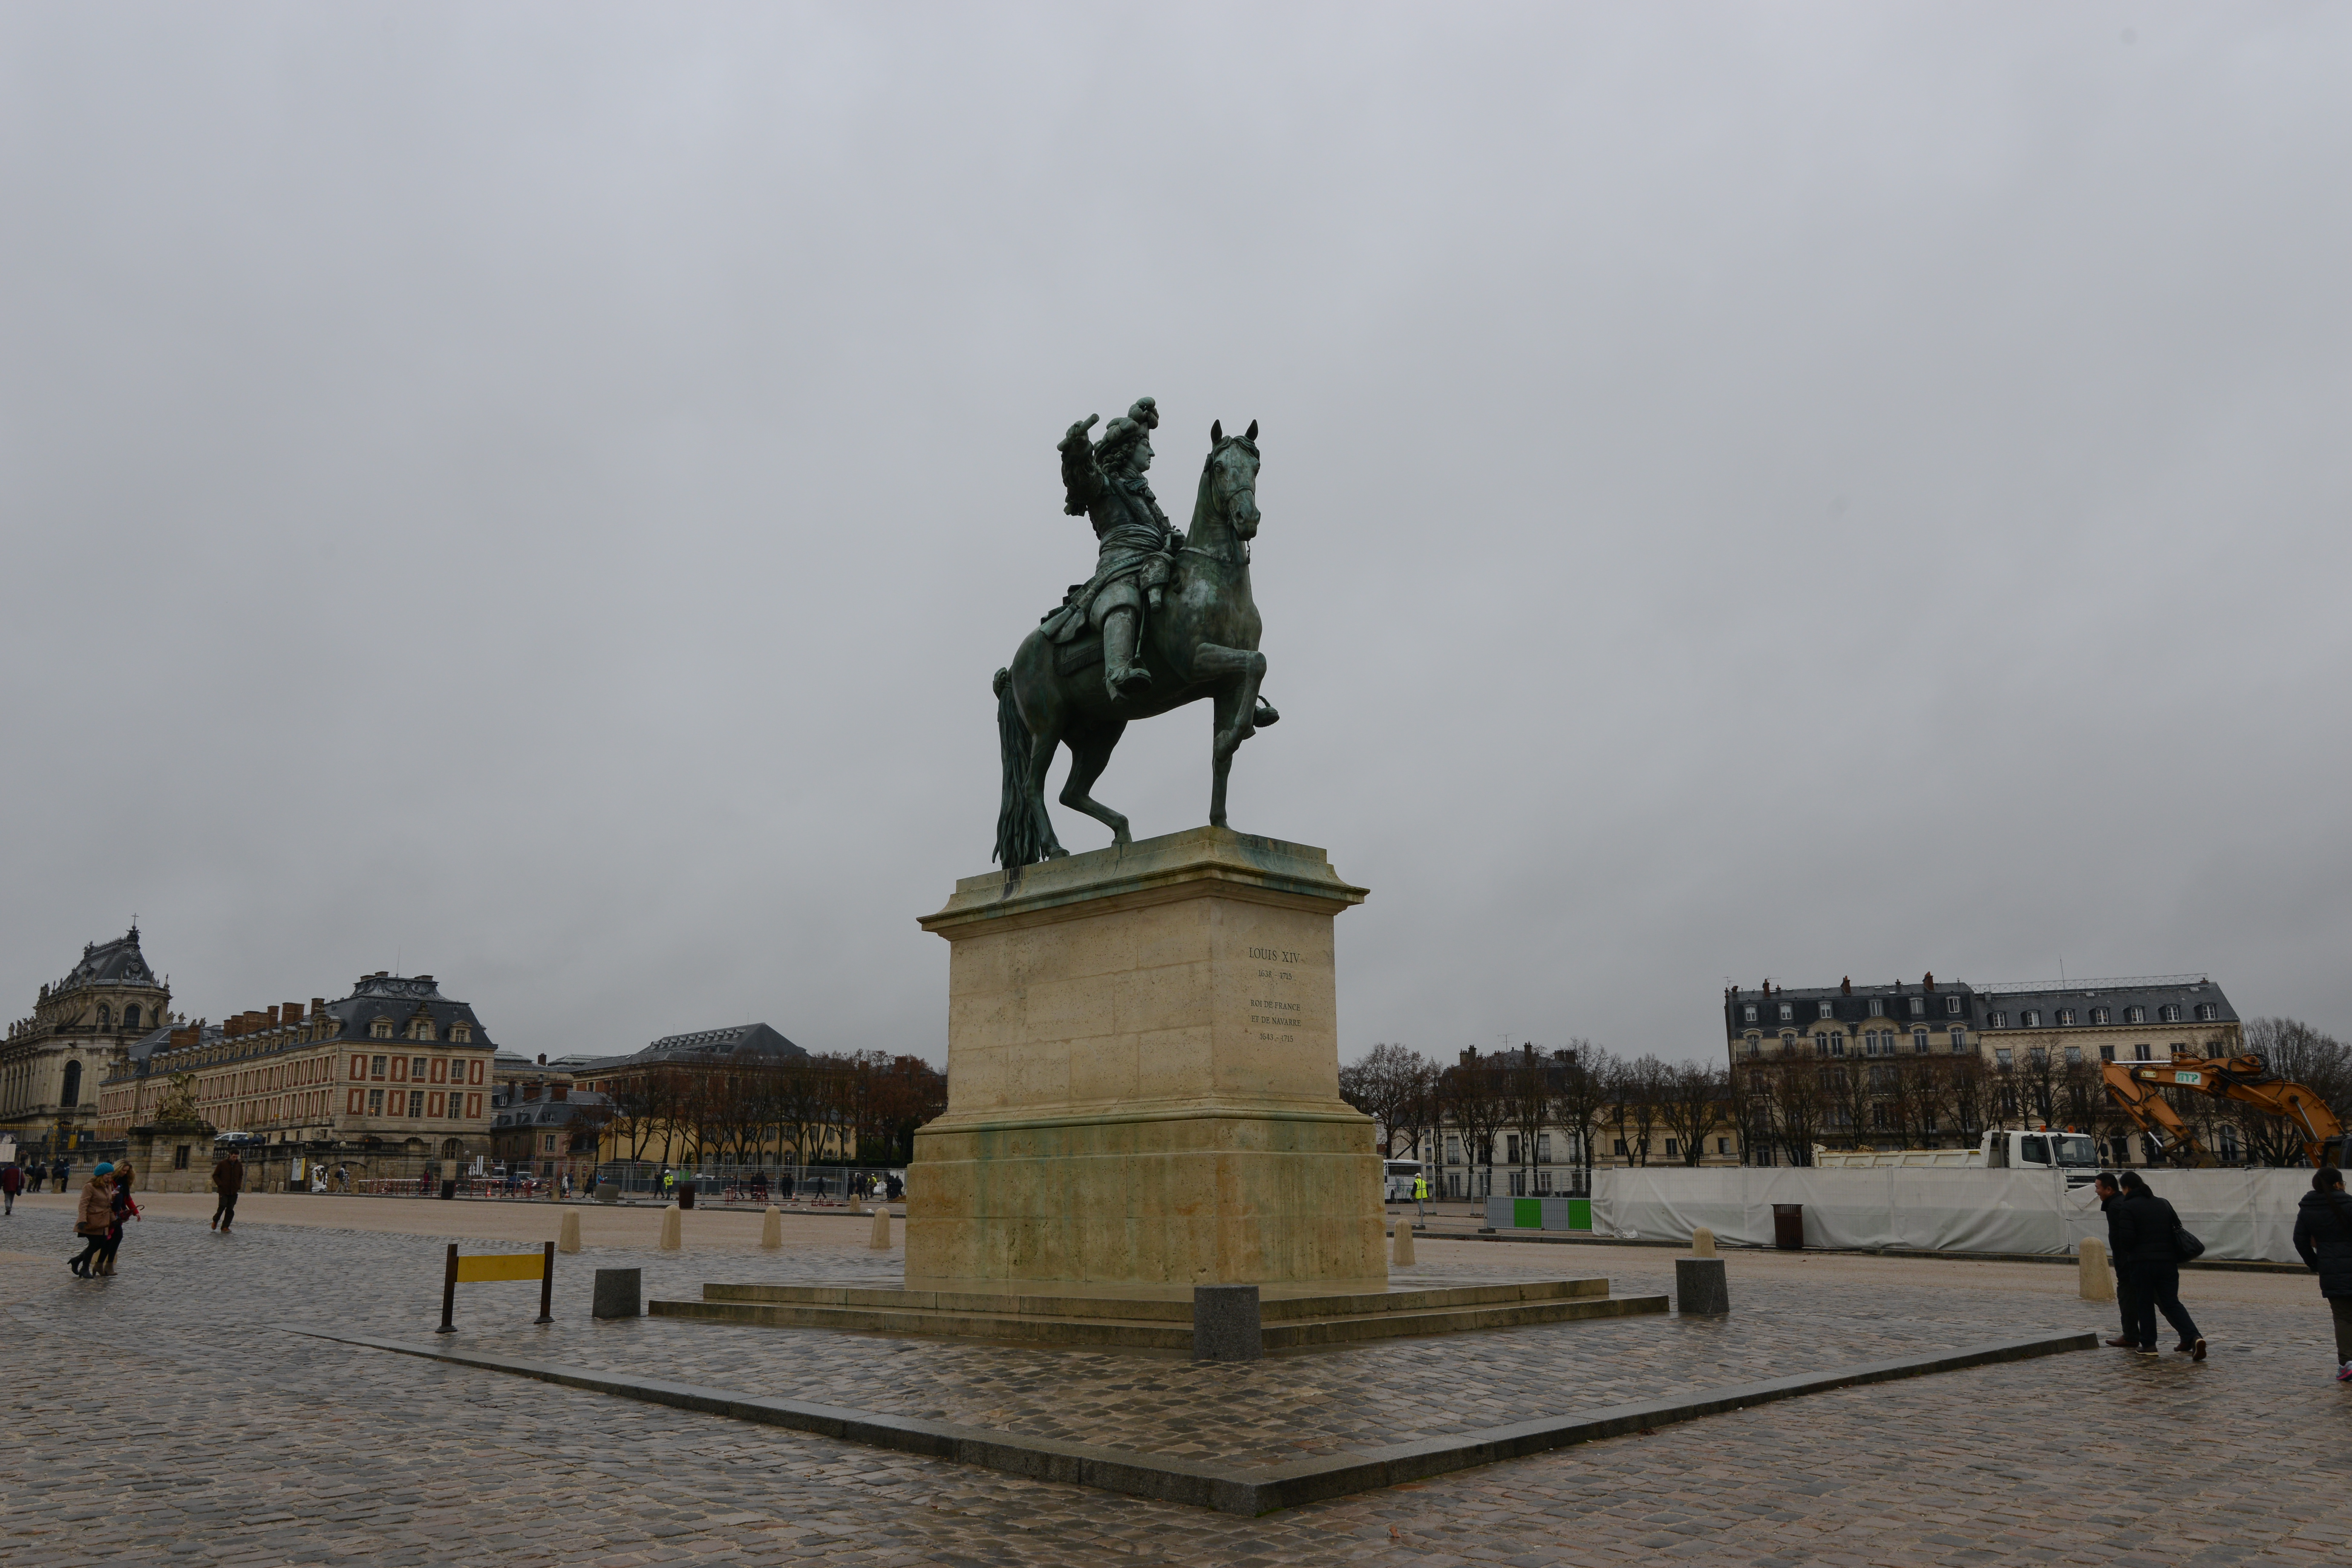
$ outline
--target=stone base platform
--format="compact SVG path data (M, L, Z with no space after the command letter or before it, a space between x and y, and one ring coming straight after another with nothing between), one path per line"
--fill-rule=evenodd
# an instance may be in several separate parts
M650 1316L866 1332L936 1335L1077 1347L1186 1351L1192 1349L1192 1303L1189 1289L1138 1286L1039 1285L1014 1294L997 1281L931 1281L906 1289L812 1285L705 1285L701 1300L651 1300ZM1665 1295L1612 1295L1607 1279L1595 1277L1413 1289L1368 1281L1360 1289L1277 1285L1263 1289L1260 1306L1264 1347L1269 1352L1339 1346L1375 1340L1666 1312Z

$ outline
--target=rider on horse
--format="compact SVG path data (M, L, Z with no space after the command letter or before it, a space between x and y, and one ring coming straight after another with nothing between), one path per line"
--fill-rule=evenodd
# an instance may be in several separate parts
M1050 643L1068 644L1090 626L1101 632L1107 687L1113 699L1146 690L1152 678L1136 659L1147 607L1158 611L1182 535L1170 524L1145 477L1153 457L1149 433L1160 423L1154 398L1143 397L1108 426L1100 442L1090 445L1087 436L1098 416L1073 425L1060 444L1067 514L1089 516L1098 539L1098 567L1087 583L1073 587L1061 607L1046 617L1045 637Z

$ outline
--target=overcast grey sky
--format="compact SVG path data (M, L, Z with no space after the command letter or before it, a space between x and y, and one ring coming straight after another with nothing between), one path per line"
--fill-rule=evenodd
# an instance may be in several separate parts
M986 864L998 801L992 673L1093 557L1085 521L1062 515L1054 443L1071 420L1158 397L1160 491L1181 520L1213 418L1263 425L1256 587L1281 723L1235 762L1233 825L1320 846L1372 899L1339 921L1341 1050L1570 1037L1679 1057L1717 1048L1723 983L2212 973L2240 1007L2352 1032L2352 832L2346 826L2352 474L2352 7L2314 5L999 7L404 4L6 7L0 15L0 514L7 566L0 997L7 1016L133 915L192 1017L342 992L363 971L433 972L517 1049L615 1052L660 1034L758 1016L812 1048L944 1051L945 944L913 923ZM1130 730L1098 792L1150 836L1206 820L1208 715L1198 707ZM1061 811L1074 849L1108 834Z

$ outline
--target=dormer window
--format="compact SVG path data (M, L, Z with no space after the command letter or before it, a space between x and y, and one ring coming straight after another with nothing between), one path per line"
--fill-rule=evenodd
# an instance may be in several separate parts
M2021 1016L2021 1026L2028 1028L2041 1027L2042 1016L2039 1010L2029 1009L2022 1012Z
M1829 1001L1823 1000L1818 1003L1818 1017L1822 1019L1830 1019L1832 1016L1832 1005Z
M1957 994L1945 997L1945 1011L1948 1016L1958 1016L1961 1011L1961 998Z
M1988 1027L1994 1029L2003 1029L2008 1026L2006 1012L2000 1011L1993 1011L1989 1015Z
M391 1020L384 1018L379 1018L373 1021L370 1027L371 1037L380 1039L388 1039L393 1037L393 1026Z
M463 1044L470 1043L470 1026L461 1022L451 1025L450 1039L453 1043ZM1753 1009L1749 1010L1752 1017Z
M2111 1011L2105 1007L2095 1007L2090 1010L2090 1023L2095 1026L2104 1026L2111 1023Z
M410 1038L418 1041L434 1041L436 1037L434 1026L429 1019L417 1019L412 1024Z
M2198 1004L2196 1016L2199 1021L2214 1022L2218 1016L2218 1010L2214 1003Z
M2181 1021L2181 1006L2177 1004L2168 1004L2162 1007L2160 1016L2163 1022L2175 1023Z
M2126 1009L2126 1022L2131 1024L2143 1024L2147 1022L2147 1011L2144 1005L2131 1005Z
M2074 1010L2062 1008L2057 1011L2056 1017L2058 1025L2062 1026L2072 1026L2075 1021L2075 1015Z
M1753 1025L1759 1021L1759 1007L1753 1004L1743 1006L1743 1022Z
M1793 1021L1794 1016L1793 1005L1785 1002L1780 1005L1780 1017L1782 1022L1789 1022Z
M1921 1017L1926 1016L1926 1000L1924 996L1916 995L1909 998L1909 1015L1914 1017Z

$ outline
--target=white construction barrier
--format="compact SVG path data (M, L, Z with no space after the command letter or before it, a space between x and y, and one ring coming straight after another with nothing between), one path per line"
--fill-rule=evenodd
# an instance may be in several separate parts
M2085 1237L2105 1237L2105 1220L2091 1185L2068 1186L2062 1173L2016 1170L1943 1171L1926 1169L1696 1168L1652 1166L1603 1169L1594 1172L1593 1234L1685 1242L1698 1227L1711 1230L1720 1242L1772 1247L1774 1204L1802 1204L1805 1245L1819 1247L2071 1255ZM2212 1259L2297 1261L2291 1239L2297 1204L2311 1186L2308 1169L2155 1171L2144 1173L2151 1189L2168 1200Z

